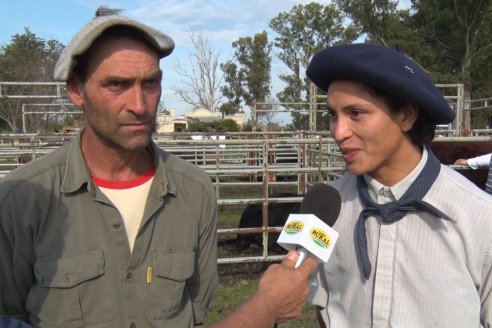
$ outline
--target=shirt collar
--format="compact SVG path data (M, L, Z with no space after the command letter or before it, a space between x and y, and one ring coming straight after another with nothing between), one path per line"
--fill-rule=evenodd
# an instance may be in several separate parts
M81 137L84 131L82 130L68 146L66 165L62 183L61 191L65 193L71 193L79 190L84 186L86 186L87 190L93 193L95 192L95 186L91 178L89 170L87 166L81 150ZM154 183L158 183L157 188L157 192L162 195L168 193L175 194L176 190L175 183L166 170L165 159L161 156L160 151L152 140L149 146L155 165Z
M83 185L87 185L87 189L92 190L93 192L94 187L90 178L90 174L81 151L81 136L83 133L83 128L80 133L76 137L68 146L66 164L65 170L62 182L61 191L65 193L69 193L74 192L82 188Z
M424 147L422 157L420 161L414 169L404 178L400 181L394 185L390 187L382 184L378 181L367 174L364 174L363 176L368 186L370 195L373 200L378 199L378 195L382 195L387 198L390 198L395 201L400 199L409 188L414 181L423 169L427 161L428 155L428 151L426 147Z

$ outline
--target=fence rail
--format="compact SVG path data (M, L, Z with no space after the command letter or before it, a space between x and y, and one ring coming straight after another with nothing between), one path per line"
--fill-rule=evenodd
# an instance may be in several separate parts
M269 225L269 206L281 203L300 203L302 196L311 184L320 181L330 181L340 176L344 171L343 161L335 143L326 132L290 133L258 133L229 133L220 138L211 134L200 134L202 140L192 140L193 134L177 133L154 136L154 142L160 147L173 154L202 167L212 180L218 200L219 210L241 209L254 203L262 208L261 223L258 227L249 228L229 227L219 227L217 233L220 239L245 234L261 234L262 245L259 256L239 256L227 254L220 255L218 263L240 263L279 260L282 256L271 254L268 248L272 233L278 233L282 227ZM10 171L54 150L74 137L74 135L0 134L0 179ZM450 143L464 141L479 144L490 142L491 136L475 136L468 137L437 137L434 142L437 146L442 143ZM275 197L274 192L280 188L296 189L294 195L287 197ZM242 189L252 190L246 195L231 195L231 190ZM461 145L450 148L446 152L455 151ZM447 161L454 164L455 154L452 160Z
M213 182L218 200L219 208L243 207L253 203L262 206L262 225L256 228L218 228L219 239L241 234L262 234L263 245L260 256L226 256L219 258L219 263L236 263L278 260L281 256L270 254L268 248L269 233L279 232L281 227L269 227L268 204L283 203L299 203L310 184L320 181L329 181L342 174L344 167L336 145L326 132L316 133L266 133L257 132L253 133L228 133L220 137L210 134L200 134L201 140L194 140L190 137L197 135L182 133L176 134L156 135L153 140L158 146L169 152L203 168ZM0 134L0 179L11 170L23 165L33 159L47 154L73 138L75 135ZM271 196L275 189L286 187L296 188L295 196L282 198ZM229 195L228 189L249 188L253 191L245 196Z

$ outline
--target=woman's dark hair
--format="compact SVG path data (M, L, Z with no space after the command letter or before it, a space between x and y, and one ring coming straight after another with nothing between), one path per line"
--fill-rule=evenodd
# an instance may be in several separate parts
M425 145L430 143L434 139L435 135L435 130L436 124L428 112L420 108L417 118L412 128L408 133L413 143L421 148ZM403 110L404 106L408 104L408 101L395 96L391 95L386 92L373 88L378 96L381 96L386 102L392 113L397 113Z
M87 78L89 62L92 60L94 54L93 50L95 49L96 45L104 42L109 39L117 39L128 38L133 39L146 44L151 49L156 49L146 38L145 34L132 26L115 25L105 30L91 45L87 51L83 54L77 57L77 62L73 70L73 74L75 74L80 78L82 82L85 82Z

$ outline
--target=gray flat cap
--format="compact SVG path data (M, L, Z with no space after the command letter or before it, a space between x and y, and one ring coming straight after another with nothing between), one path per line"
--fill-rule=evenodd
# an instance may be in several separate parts
M77 63L77 57L85 53L99 36L108 28L116 25L129 26L141 31L145 35L147 40L154 46L160 59L171 54L175 46L172 38L165 34L153 28L120 15L112 14L111 15L99 16L95 17L80 30L71 40L62 52L54 70L54 79L57 81L67 81L71 76L73 69Z

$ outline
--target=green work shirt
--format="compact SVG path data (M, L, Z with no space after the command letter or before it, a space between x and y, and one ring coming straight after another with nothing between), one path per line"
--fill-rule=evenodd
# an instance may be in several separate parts
M216 294L218 285L216 235L217 203L211 180L202 169L164 151L152 143L149 147L154 156L155 174L133 250L131 253L123 219L117 209L93 183L81 152L79 135L74 141L12 172L0 182L0 315L28 321L35 327L96 327L100 328L189 327L202 323L205 314Z

